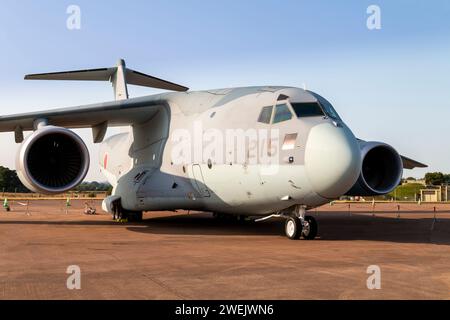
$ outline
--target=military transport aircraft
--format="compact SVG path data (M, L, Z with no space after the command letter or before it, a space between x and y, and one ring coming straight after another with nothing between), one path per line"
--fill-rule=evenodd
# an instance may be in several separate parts
M400 155L393 147L381 142L367 142L356 138L329 102L317 93L299 88L276 86L246 87L190 92L186 87L141 73L127 68L123 59L114 67L108 68L26 75L24 79L111 81L116 101L75 107L5 116L0 117L0 132L14 132L16 143L22 143L15 164L20 179L31 191L49 194L63 193L75 187L84 180L90 164L88 149L80 137L69 129L78 128L92 128L93 143L101 143L99 163L102 172L113 186L113 194L103 201L102 208L113 215L132 220L142 220L142 211L159 210L193 209L213 212L216 217L232 216L259 221L274 217L286 217L285 232L289 239L315 239L317 232L317 224L314 218L306 215L306 210L322 205L344 195L375 196L389 193L400 183L403 168L427 167L426 165ZM128 98L127 84L177 91L135 98ZM104 140L107 127L124 125L128 130ZM25 139L24 131L32 131Z

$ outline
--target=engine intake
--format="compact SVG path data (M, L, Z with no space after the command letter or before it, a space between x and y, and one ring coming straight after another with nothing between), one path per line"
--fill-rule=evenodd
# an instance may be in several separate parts
M403 172L403 163L401 157L394 148L384 143L378 142L362 142L360 146L361 147L362 163L361 172L355 185L345 194L351 196L370 196L383 195L389 193L397 187L401 180Z
M17 173L23 184L32 191L47 194L63 193L75 187L83 181L89 169L89 153L86 146L81 138L73 132L65 128L50 126L45 126L35 131L29 136L25 140L22 144L16 160Z

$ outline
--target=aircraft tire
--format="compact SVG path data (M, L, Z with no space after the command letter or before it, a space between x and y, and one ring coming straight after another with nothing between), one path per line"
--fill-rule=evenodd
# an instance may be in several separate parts
M302 233L302 225L301 220L297 217L290 217L286 219L285 226L285 233L289 240L298 240L300 237Z
M318 230L318 226L315 218L311 216L306 216L305 219L305 225L302 229L302 235L305 240L314 240L317 235Z

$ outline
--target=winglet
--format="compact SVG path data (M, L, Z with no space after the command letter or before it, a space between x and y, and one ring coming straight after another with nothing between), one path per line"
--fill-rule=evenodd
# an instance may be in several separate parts
M130 69L126 68L125 60L120 59L115 67L109 68L92 69L71 71L58 72L26 75L25 80L67 80L90 81L109 81L112 83L116 100L122 100L128 98L127 84L131 84L136 85L161 89L177 91L187 91L189 88Z

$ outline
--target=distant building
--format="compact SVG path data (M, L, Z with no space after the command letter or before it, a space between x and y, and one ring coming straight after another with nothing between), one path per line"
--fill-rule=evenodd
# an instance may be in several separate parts
M450 197L450 186L446 185L442 185L444 186L428 186L427 188L423 189L420 190L420 196L421 201L426 202L434 202L449 201Z
M426 186L426 184L425 179L404 179L402 183L402 185L411 184L420 184Z

